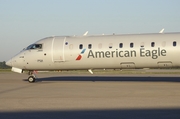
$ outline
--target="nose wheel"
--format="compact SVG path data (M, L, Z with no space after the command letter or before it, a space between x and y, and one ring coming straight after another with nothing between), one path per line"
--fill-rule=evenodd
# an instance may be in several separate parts
M28 79L29 83L34 83L36 79L34 76L29 76Z
M34 83L36 80L36 72L34 71L29 71L29 75L30 75L28 78L29 83Z

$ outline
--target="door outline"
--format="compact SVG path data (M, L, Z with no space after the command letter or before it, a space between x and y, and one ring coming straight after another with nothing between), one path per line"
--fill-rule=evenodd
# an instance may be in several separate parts
M65 56L64 53L65 55L64 51L65 52L64 48L65 48L66 37L65 36L63 40L63 38L58 38L58 40L55 36L52 40L52 47L51 51L52 55L52 62L64 62L65 60ZM59 44L54 44L57 43ZM56 49L56 53L55 51Z

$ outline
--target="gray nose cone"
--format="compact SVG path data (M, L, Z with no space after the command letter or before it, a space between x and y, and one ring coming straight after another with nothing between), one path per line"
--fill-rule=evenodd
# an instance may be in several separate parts
M7 61L6 64L8 66L12 67L12 64L11 59Z

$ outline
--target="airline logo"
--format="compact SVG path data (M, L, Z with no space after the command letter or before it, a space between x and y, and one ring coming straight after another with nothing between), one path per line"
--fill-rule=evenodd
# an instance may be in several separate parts
M88 53L87 58L116 58L114 57L118 58L121 57L119 58L128 57L137 57L138 54L140 58L141 57L148 57L153 59L157 59L162 56L166 56L167 55L167 51L164 49L162 49L158 47L157 49L149 50L148 50L144 48L140 48L140 50L139 51L135 50L120 50L120 51L117 49L113 51L96 51L90 50ZM76 59L77 60L81 60L84 53L85 53L86 49L83 49Z
M120 58L125 57L137 57L138 54L140 58L141 57L148 57L153 59L157 59L158 57L165 56L167 55L167 51L164 49L159 48L161 47L156 48L158 49L148 50L144 48L140 48L140 50L139 51L135 50L120 50L120 51L117 49L113 51L94 51L90 50L88 54L87 58L115 58L115 57L117 58L122 57Z
M83 49L76 59L77 60L81 60L82 56L86 50L87 49Z

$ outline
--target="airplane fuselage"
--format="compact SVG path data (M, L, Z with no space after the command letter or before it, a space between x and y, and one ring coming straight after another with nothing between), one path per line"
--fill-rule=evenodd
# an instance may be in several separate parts
M83 69L113 69L136 68L154 68L175 67L179 67L180 65L179 57L180 53L180 33L172 33L162 34L159 33L155 34L143 34L111 35L89 36L71 36L51 37L45 38L36 42L25 49L6 63L12 66L24 70L60 70Z

